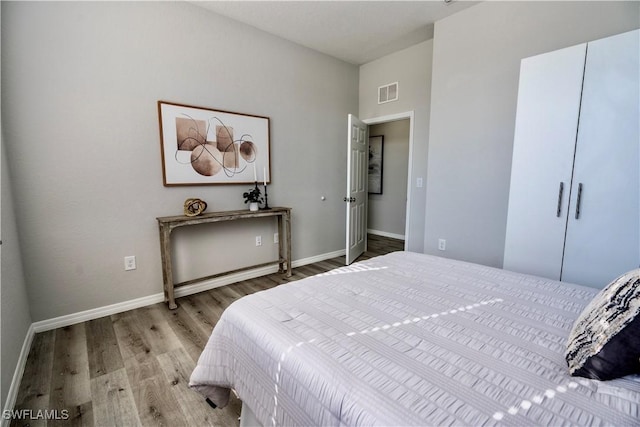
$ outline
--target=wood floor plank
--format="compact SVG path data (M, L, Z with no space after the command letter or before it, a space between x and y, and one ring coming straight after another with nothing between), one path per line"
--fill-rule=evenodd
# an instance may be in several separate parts
M225 308L233 302L245 295L234 289L233 285L228 285L218 288L218 289L223 300L223 304L226 304Z
M200 327L196 325L196 322L189 315L185 309L179 305L177 309L171 310L163 310L163 313L185 350L191 357L194 362L197 361L208 339L209 335L202 331Z
M261 277L255 278L245 281L246 285L253 291L252 293L264 290L269 289L278 285L278 283L274 281L268 279L269 275L265 277Z
M85 323L81 323L55 330L55 344L51 383L49 409L59 409L81 405L92 400L89 382L90 377L89 370Z
M95 422L93 412L92 402L87 402L80 405L71 406L64 408L68 417L65 419L59 419L48 422L48 426L52 426L61 427L65 426L82 427L93 427Z
M294 281L309 277L310 277L316 274L315 272L307 268L309 266L302 266L304 267L300 267L294 272L293 277L295 278Z
M45 410L49 409L50 392L53 363L55 339L55 330L42 332L35 335L31 347L26 363L16 402L15 409L31 409L32 411ZM42 420L29 420L29 424L34 427L47 424ZM23 425L26 420L14 419L11 423L12 426Z
M191 295L180 299L181 306L190 316L200 328L207 336L210 335L213 328L219 319L223 310L211 296L208 292L204 292L195 295Z
M244 281L238 282L233 284L233 288L244 296L251 294L255 292L255 288L253 287L246 280Z
M93 320L86 322L87 340L87 346L90 378L94 378L101 375L115 371L124 367L123 361L115 332L113 327L113 323L110 317L104 317L102 318Z
M91 391L93 398L93 405L94 425L99 426L140 426L141 424L132 391L124 368L118 370L90 380Z
M335 264L331 263L327 261L322 261L315 264L322 268L324 272L327 272L343 266L338 266Z
M158 361L164 374L170 381L172 396L184 410L185 414L184 425L213 426L235 426L239 425L238 419L240 407L236 403L235 407L236 411L231 408L228 410L215 410L206 403L204 397L192 389L188 387L189 378L195 366L195 364L189 355L182 349L178 349L158 356Z
M184 425L185 414L172 396L169 383L158 362L156 354L150 353L139 353L134 357L125 359L125 368L133 397L140 421L143 426L171 426Z
M151 345L149 344L145 335L137 321L136 309L125 312L112 315L113 328L117 338L118 344L123 360L132 357L140 353L147 353L151 351Z
M165 304L155 304L135 310L135 315L139 328L145 336L145 340L149 345L152 352L157 355L180 347L182 344L168 323L165 314L167 308Z

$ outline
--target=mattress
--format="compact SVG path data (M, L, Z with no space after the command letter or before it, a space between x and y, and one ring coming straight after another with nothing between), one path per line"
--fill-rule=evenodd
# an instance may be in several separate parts
M574 321L599 290L479 265L410 252L396 252L243 297L228 307L215 327L191 377L190 386L223 407L233 388L264 426L295 425L350 426L539 425L602 425L625 426L640 425L640 377L630 376L605 382L569 376L564 356L567 339Z

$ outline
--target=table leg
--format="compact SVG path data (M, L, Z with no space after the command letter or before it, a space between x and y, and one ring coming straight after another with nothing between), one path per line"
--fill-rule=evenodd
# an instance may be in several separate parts
M168 308L172 310L177 308L177 304L175 302L172 268L171 243L170 239L171 229L167 226L160 225L160 243L162 267L165 301L168 302Z
M286 248L287 270L287 277L292 277L292 267L291 263L292 259L291 250L291 222L290 211L287 211L285 215L284 221L284 225L285 229L284 231L286 243Z
M286 237L283 232L284 231L283 224L283 215L277 215L277 221L278 233L280 237L278 245L278 273L284 273L285 269L285 259L286 261L284 250Z

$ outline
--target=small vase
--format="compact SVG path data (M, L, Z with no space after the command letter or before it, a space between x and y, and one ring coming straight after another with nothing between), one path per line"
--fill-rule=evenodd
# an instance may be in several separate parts
M250 202L249 206L249 210L252 211L258 211L259 209L259 204L256 202Z

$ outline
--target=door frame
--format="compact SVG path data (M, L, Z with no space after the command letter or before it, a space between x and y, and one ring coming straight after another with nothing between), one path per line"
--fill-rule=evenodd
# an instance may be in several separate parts
M402 120L409 119L409 154L407 176L407 195L405 222L405 227L404 250L406 251L408 246L410 231L410 224L412 201L411 197L412 189L413 152L414 140L414 110L404 112L360 120L368 126Z

